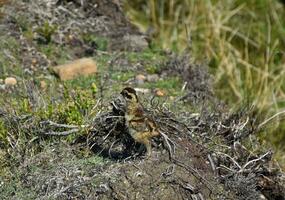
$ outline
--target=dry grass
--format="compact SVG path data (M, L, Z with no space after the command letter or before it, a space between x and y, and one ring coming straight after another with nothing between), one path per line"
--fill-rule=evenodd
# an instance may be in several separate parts
M6 4L9 3L9 0L0 0L0 7L1 7Z
M227 102L233 104L253 103L259 113L265 119L285 109L284 99L285 95L285 79L283 78L285 73L285 54L284 50L285 44L284 37L285 11L284 7L280 2L271 0L261 1L257 0L249 2L240 0L232 1L218 1L172 0L168 1L160 0L156 1L152 0L147 2L142 0L138 0L126 4L126 8L131 19L143 29L146 30L151 27L159 44L166 48L171 48L182 52L185 48L190 47L195 57L203 60L207 60L215 76L214 78L217 93ZM275 127L273 133L279 132L285 128L281 123L282 114L274 120ZM282 139L285 143L285 137L278 133L278 140Z

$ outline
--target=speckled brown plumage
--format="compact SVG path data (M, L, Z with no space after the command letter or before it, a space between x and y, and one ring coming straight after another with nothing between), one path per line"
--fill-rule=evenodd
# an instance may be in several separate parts
M151 156L151 138L159 135L155 122L145 115L144 109L139 100L137 96L136 91L132 88L128 87L124 89L123 89L121 93L124 98L126 101L126 111L125 113L126 125L128 128L130 134L136 142L138 142L145 145L145 146L147 150L147 156Z

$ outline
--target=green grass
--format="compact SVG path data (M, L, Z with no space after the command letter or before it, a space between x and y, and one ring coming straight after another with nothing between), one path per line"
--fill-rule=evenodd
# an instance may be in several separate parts
M39 51L46 55L49 60L56 61L58 65L59 64L64 64L65 62L70 60L70 54L73 53L69 50L71 49L66 47L61 47L53 43L49 43L49 44L38 45Z
M160 61L164 59L165 57L165 56L161 50L153 48L148 48L140 52L127 52L126 54L126 58L132 62L144 61L145 62L150 62L154 63L154 61L160 60Z
M96 49L102 51L106 51L108 46L108 42L107 38L101 37L95 36L97 35L89 34L83 34L82 37L83 41L89 44L95 43L94 44L96 45Z
M1 40L0 45L0 49L1 49L5 50L0 54L0 78L3 78L3 76L20 75L23 73L19 67L19 63L20 56L18 50L20 47L19 41L18 41L14 38L10 36L4 36L4 35L0 37Z
M182 83L180 78L178 77L168 77L167 79L161 80L156 81L158 82L149 83L145 83L144 87L154 89L154 88L164 90L168 96L176 96L181 94Z
M131 71L127 72L122 72L124 73L120 72L114 72L111 74L111 78L114 80L120 81L124 82L130 79L135 77L135 73Z

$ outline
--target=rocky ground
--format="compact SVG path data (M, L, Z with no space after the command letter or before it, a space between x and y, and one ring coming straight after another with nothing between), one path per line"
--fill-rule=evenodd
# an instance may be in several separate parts
M111 0L101 0L83 1L69 0L14 1L5 1L1 8L0 41L1 54L0 61L0 199L242 199L285 199L284 175L277 162L272 159L273 152L260 144L256 134L264 129L265 122L260 121L253 108L249 105L233 110L216 98L212 85L212 80L206 65L196 64L189 51L180 56L152 45L151 41L126 19L119 1ZM144 148L134 142L126 130L122 114L112 111L111 102L117 103L117 98L121 89L126 86L131 86L137 89L140 98L149 116L156 121L163 135L152 140L153 152L151 158L144 158ZM66 80L54 70L55 66L63 67L72 75L74 68L69 63L82 58L89 58L93 61L84 76L69 76Z

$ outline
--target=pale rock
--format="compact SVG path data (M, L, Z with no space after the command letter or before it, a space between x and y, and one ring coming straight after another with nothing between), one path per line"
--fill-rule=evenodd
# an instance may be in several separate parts
M0 91L4 91L6 88L4 84L0 84Z
M33 58L31 62L32 62L32 66L36 66L38 63L37 59Z
M7 77L4 81L5 85L8 86L13 86L17 84L17 82L16 78L12 77Z
M82 58L69 63L53 67L54 72L58 75L60 79L64 81L66 80L70 80L76 78L80 76L86 76L92 74L97 73L97 67L96 63L93 59L89 58Z
M157 82L159 80L159 76L156 74L149 74L151 75L147 75L146 80L149 82Z
M156 96L160 97L165 96L165 92L159 89L157 89L154 91Z
M144 75L140 74L138 75L137 75L135 79L137 84L140 85L142 85L146 79L146 77Z
M46 89L47 87L47 83L43 80L41 81L40 82L40 88L42 89Z

